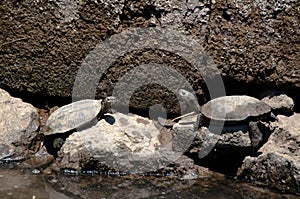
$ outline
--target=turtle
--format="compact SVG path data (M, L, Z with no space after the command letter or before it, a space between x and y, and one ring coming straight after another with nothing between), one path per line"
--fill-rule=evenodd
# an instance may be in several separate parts
M256 98L250 96L244 95L238 95L224 96L213 99L209 101L201 107L198 106L197 99L195 95L188 91L184 89L179 89L179 97L189 104L189 106L193 107L193 113L198 113L200 117L200 125L206 125L210 120L212 123L212 125L216 125L220 124L225 126L227 131L231 128L237 127L237 129L241 127L239 124L246 124L249 132L249 136L251 141L251 146L254 148L258 147L263 141L263 134L257 124L261 121L277 120L277 117L273 114L270 106L262 101Z
M57 134L62 134L67 132L71 132L78 128L80 129L83 128L92 122L95 118L100 118L106 113L110 111L111 105L117 99L113 96L109 96L104 99L97 100L93 99L86 99L77 101L66 105L59 108L52 113L49 117L46 123L46 131L42 133L46 136L53 136ZM58 138L52 139L48 139L53 141L53 148L58 149L61 147L64 142L62 138L60 138L65 136L58 136Z

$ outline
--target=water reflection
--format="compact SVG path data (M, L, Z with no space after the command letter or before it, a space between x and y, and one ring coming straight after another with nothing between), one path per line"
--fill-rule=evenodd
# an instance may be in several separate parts
M55 174L49 175L38 174L34 175L28 170L21 170L2 168L0 170L0 198L32 198L39 199L48 198L52 199L83 198L115 198L119 199L124 198L192 198L215 199L222 198L226 199L245 198L295 198L300 198L295 196L280 195L269 190L251 186L245 183L238 183L234 181L217 174L215 176L208 178L189 180L181 180L177 178L167 177L139 176L126 176L82 175L66 176L63 172Z

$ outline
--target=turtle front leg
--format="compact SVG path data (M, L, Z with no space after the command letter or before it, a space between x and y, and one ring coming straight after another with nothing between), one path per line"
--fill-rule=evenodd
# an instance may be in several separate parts
M257 122L250 121L249 124L249 134L251 142L251 146L255 148L257 148L261 143L263 139L263 135L259 128L258 127Z

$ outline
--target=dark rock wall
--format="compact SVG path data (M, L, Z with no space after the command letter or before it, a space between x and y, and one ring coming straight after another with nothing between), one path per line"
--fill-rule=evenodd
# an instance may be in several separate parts
M77 70L86 55L99 41L104 39L116 32L114 23L118 17L117 13L113 13L113 7L100 5L91 2L83 5L78 5L78 14L71 15L70 20L64 21L66 17L62 15L63 10L60 8L58 3L42 1L1 1L1 22L1 39L2 43L1 48L1 87L6 87L36 93L45 93L46 95L61 96L71 96L72 89Z
M295 1L280 1L273 0L269 1L218 1L213 7L207 31L207 40L206 47L213 56L219 67L222 71L225 79L233 79L241 82L284 87L282 86L299 88L300 84L300 77L299 54L300 50L299 39L299 2Z
M300 79L299 54L300 50L299 11L299 2L295 0L285 1L242 1L234 0L224 1L220 0L204 1L152 1L148 0L138 1L80 1L72 0L64 1L60 0L44 1L31 0L15 1L6 0L0 2L0 42L0 87L11 90L22 91L50 96L71 97L74 82L78 69L89 52L100 42L116 34L133 27L171 27L195 38L209 53L220 70L227 90L235 93L231 86L242 88L259 85L260 88L285 90L290 89L300 90ZM167 52L143 49L142 51L129 53L114 62L114 70L108 71L99 86L98 97L103 97L110 92L110 86L126 71L142 63L165 63L175 68L179 68L192 85L198 95L200 103L207 101L209 97L205 89L205 84L198 74L191 71L188 61ZM172 109L171 99L175 99L167 92L150 92L132 97L131 107L138 109L144 109L150 106L153 101L169 105L168 109Z

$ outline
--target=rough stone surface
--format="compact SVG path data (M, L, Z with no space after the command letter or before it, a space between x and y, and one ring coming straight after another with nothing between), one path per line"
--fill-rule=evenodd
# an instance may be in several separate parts
M197 114L182 118L178 123L174 124L173 129L172 127L173 133L172 149L175 151L182 152L185 152L192 143L196 137L199 125L199 115L195 115Z
M213 148L220 150L222 150L222 148L245 148L251 147L251 143L248 132L239 131L227 133L223 133L219 135L211 132L205 127L201 127L197 133L197 134L190 148L189 147L189 152L194 153L199 153L203 154L203 156L207 155Z
M274 0L268 1L257 0L253 1L184 1L177 0L173 1L150 0L134 1L86 1L70 0L66 1L55 0L51 1L1 1L0 6L1 43L0 50L0 87L4 88L49 96L56 96L71 97L73 84L79 68L90 51L95 48L98 43L116 34L134 27L153 27L174 28L183 34L190 35L202 45L211 56L220 70L228 89L232 92L237 92L231 86L236 87L237 80L243 92L248 92L250 86L261 85L262 89L273 87L281 89L287 88L299 90L300 86L299 49L299 1L291 0L280 2ZM199 98L200 103L207 101L209 96L201 75L194 70L190 59L184 59L174 53L152 49L146 49L138 51L133 51L119 57L101 79L98 87L97 98L104 97L111 92L112 87L128 70L144 63L163 63L179 71L191 83ZM146 109L154 104L161 103L173 112L178 112L174 95L167 91L166 85L151 85L147 87L143 87L136 91L132 97L130 106L137 109ZM203 56L200 61L203 65L210 64ZM83 97L95 97L83 92ZM139 74L141 78L145 78L148 74Z
M239 148L247 147L251 147L251 141L248 132L237 131L237 132L221 134L217 143L216 142L216 147L241 147Z
M295 104L294 105L294 100L288 96L284 94L280 94L282 95L271 96L263 98L262 101L269 105L272 109L273 112L277 114L279 113L282 114L290 114L293 112Z
M300 121L300 114L295 114L289 117L279 115L279 121L272 124L275 128L268 141L259 151L261 154L257 157L246 157L242 166L237 173L240 178L248 179L259 184L269 185L284 191L300 194Z
M59 156L61 157L59 168L70 168L79 170L81 166L79 162L88 162L89 159L92 158L109 167L118 171L131 172L149 172L164 168L166 166L175 162L185 151L177 151L172 149L172 134L165 129L155 123L151 120L135 115L126 115L119 113L114 113L109 117L99 121L94 127L74 133L67 138L60 152Z
M44 167L44 168L50 165L54 160L55 159L54 156L49 154L46 149L44 145L38 152L34 153L30 153L26 154L26 160L22 161L22 162L19 166L22 168L32 168L30 169L36 168L40 168Z
M21 99L17 98L11 97L7 91L0 89L0 160L14 155L23 155L17 153L24 153L23 147L28 146L36 135L36 131L39 125L38 116L37 110L31 105L27 103L24 103Z
M209 23L207 30L208 35L207 48L214 58L221 70L225 79L233 79L240 84L244 82L255 84L262 84L284 86L299 88L300 84L300 68L297 66L299 62L299 44L296 44L299 39L299 9L299 2L294 0L283 1L279 2L275 0L267 1L258 0L254 1L248 0L245 1L233 0L231 1L217 1L212 7ZM256 92L259 90L256 86Z

